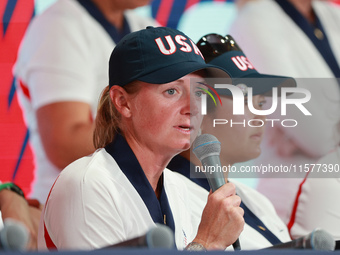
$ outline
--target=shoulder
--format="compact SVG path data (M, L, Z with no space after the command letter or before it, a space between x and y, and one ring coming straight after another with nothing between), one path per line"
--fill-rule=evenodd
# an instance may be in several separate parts
M34 17L27 30L24 38L24 42L28 40L28 43L35 43L36 39L38 44L43 39L49 42L53 40L55 44L59 43L70 38L80 38L76 41L88 40L87 35L93 33L94 29L99 26L83 7L76 1L62 0L58 0L52 5L40 14ZM62 36L64 40L59 40Z
M240 9L238 17L235 19L239 22L248 23L248 25L253 25L253 23L249 23L249 21L255 22L257 24L263 23L264 21L269 19L275 22L276 19L278 14L283 13L279 5L272 0L259 0L257 1L249 1Z
M329 1L313 1L313 7L316 12L320 15L338 14L339 16L332 16L326 17L330 19L332 18L335 18L339 20L340 18L340 5L338 4L333 3Z
M33 19L30 25L32 27L40 26L43 27L55 25L56 27L58 24L58 22L64 23L72 21L78 21L79 24L79 18L83 18L84 14L86 14L86 10L83 8L75 1L59 0Z
M106 152L103 148L96 151L91 155L78 159L69 165L60 173L52 187L46 202L46 206L51 214L54 209L64 213L67 208L73 208L80 213L85 213L84 207L85 203L87 207L96 206L99 204L112 208L122 203L123 198L127 201L134 189L112 156Z
M83 170L77 172L85 175L90 173L96 169L98 169L95 171L106 171L105 166L106 166L111 163L115 160L108 154L104 148L101 148L96 150L93 154L83 157L75 161L70 164L62 171L61 175L65 175L70 174L75 170L72 169L78 168Z
M258 1L248 1L241 9L235 20L233 22L230 28L230 33L245 52L249 59L260 69L262 61L269 61L267 60L262 60L265 54L264 53L272 55L272 53L277 54L277 43L282 43L283 34L291 33L290 28L292 22L275 1L271 0L260 0Z
M105 149L97 149L93 154L79 159L75 161L66 167L60 174L57 180L53 189L54 191L59 189L63 190L64 195L67 196L67 193L72 191L75 194L81 195L84 191L94 189L99 189L103 190L112 188L112 184L117 182L123 173L121 171L115 160L107 153ZM67 186L68 191L64 190Z
M266 47L270 46L273 40L277 39L274 37L279 37L279 40L283 40L279 36L275 36L279 30L280 32L288 30L287 25L293 23L290 19L281 8L274 0L259 0L257 1L249 1L240 9L238 14L232 24L230 28L230 34L235 38L242 48L242 44L245 44L247 49L247 45L250 44L255 43L257 48L261 44L266 43ZM270 34L274 32L274 36ZM263 40L264 37L267 40ZM271 43L267 43L268 40Z
M40 14L33 18L27 29L23 39L19 57L19 62L21 58L25 59L29 56L35 56L35 58L44 59L46 55L53 55L54 52L62 52L71 51L68 43L70 40L77 43L77 45L82 44L87 33L92 30L88 26L90 19L85 10L75 1L60 0L58 1ZM42 54L37 54L36 51L43 52ZM63 37L63 41L59 39Z

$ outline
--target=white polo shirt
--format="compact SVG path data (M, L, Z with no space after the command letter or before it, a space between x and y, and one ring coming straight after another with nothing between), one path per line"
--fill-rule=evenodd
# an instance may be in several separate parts
M69 249L86 250L100 248L124 241L144 234L157 223L164 223L164 219L169 227L175 230L175 242L178 249L182 249L193 240L196 234L202 211L206 202L207 195L206 191L183 176L165 169L163 173L164 187L159 201L154 192L136 158L124 138L118 135L114 142L109 145L104 149L97 150L93 155L79 159L71 164L62 171L52 188L42 213L42 221L40 225L38 240L38 249L43 249L55 247L59 250Z

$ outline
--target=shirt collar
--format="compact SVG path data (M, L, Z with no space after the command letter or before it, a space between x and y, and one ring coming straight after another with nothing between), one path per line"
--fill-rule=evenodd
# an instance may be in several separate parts
M103 14L91 0L77 0L95 20L102 26L116 44L120 41L123 37L131 32L131 30L125 16L124 17L123 29L124 30L120 31L113 25L107 20Z
M295 23L301 30L310 40L314 45L316 49L321 55L333 73L335 77L340 77L340 68L334 55L325 31L322 25L320 20L315 11L315 24L311 24L288 0L282 1L284 0L275 0L276 2L282 9ZM318 38L316 35L316 29L319 35L321 31L322 37ZM294 40L294 38L290 38L289 40ZM296 43L299 44L298 40Z
M205 173L199 172L195 173L195 165L181 155L176 155L170 162L167 167L168 168L173 171L179 173L183 175L194 182L208 191L210 191L210 187L208 182L204 174Z
M148 180L135 155L123 136L119 134L117 134L113 142L112 142L105 147L105 149L115 160L119 166L121 170L136 190L144 202L152 218L155 223L165 224L175 231L174 221L171 210L162 180L161 180L162 189L161 193L160 200L158 200L155 193ZM163 179L163 173L161 177Z

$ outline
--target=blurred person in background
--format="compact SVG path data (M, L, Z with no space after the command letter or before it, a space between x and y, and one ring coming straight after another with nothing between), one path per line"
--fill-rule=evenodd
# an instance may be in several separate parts
M247 161L258 157L261 152L260 146L264 131L264 122L265 116L256 114L251 112L248 103L248 91L253 90L251 100L254 109L261 111L266 101L265 95L271 96L272 88L276 88L280 91L282 87L296 86L294 78L261 74L256 71L235 41L230 35L222 36L218 34L209 34L202 37L197 44L207 63L224 68L229 74L233 80L233 84L243 92L244 98L244 114L237 115L233 114L234 101L229 89L215 89L221 100L221 104L215 105L211 99L207 98L207 115L204 116L201 128L201 134L213 134L221 144L220 158L222 167L230 167L237 163ZM240 197L242 201L240 206L244 209L245 226L239 238L240 245L242 250L250 250L266 248L279 243L291 241L287 228L276 212L273 205L264 195L242 183L228 178L228 172L224 171L225 183L232 182L236 187L236 192ZM170 170L181 173L209 192L210 188L208 181L203 173L199 174L194 171L201 163L190 149L174 157L168 166ZM240 69L234 59L245 59L251 68L245 71ZM217 82L221 84L229 84L226 80L206 79L211 86ZM251 126L239 124L251 122ZM214 125L214 120L219 120L218 124ZM227 250L233 250L229 246Z
M297 79L297 86L309 90L312 96L311 100L304 105L312 115L303 117L297 108L289 108L284 119L298 119L298 125L293 128L285 128L278 125L273 128L267 126L261 155L254 163L274 166L287 165L296 166L313 163L339 145L340 137L339 127L340 115L340 98L339 83L335 78L340 78L340 7L328 1L296 0L255 0L253 1L237 1L240 5L238 16L233 23L229 32L235 39L259 71L271 74L292 76ZM288 176L291 178L280 178L280 174L266 178L259 177L257 189L271 200L281 218L287 223L299 185L305 176L305 172L298 171ZM271 118L282 118L279 113L274 113Z
M102 90L108 82L107 70L108 66L107 60L111 53L112 49L125 34L144 28L148 25L153 25L155 21L137 16L132 9L149 4L150 0L58 0L40 15L35 17L27 30L18 53L18 58L14 70L20 105L23 109L24 119L30 132L30 141L34 152L35 176L32 198L37 198L41 203L45 202L48 192L59 172L71 162L94 151L94 146L92 140L97 104Z
M297 192L289 221L287 225L290 231L292 238L297 238L301 236L306 235L313 231L316 226L325 230L331 234L337 242L337 246L336 249L340 249L340 203L338 203L338 194L340 194L340 180L339 176L340 168L340 148L339 145L336 149L327 154L315 163L315 165L310 167L309 172L306 173L306 177L300 183L298 192Z

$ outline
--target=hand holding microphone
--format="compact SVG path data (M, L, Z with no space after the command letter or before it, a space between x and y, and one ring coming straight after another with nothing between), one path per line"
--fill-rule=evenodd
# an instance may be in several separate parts
M229 183L225 184L225 180L222 172L213 171L215 172L206 172L206 176L213 192L209 194L207 204L203 212L201 221L197 235L193 242L197 242L203 245L208 249L218 249L223 250L230 245L233 244L235 250L240 249L239 246L238 237L244 228L243 209L239 206L242 200L236 194L234 184ZM198 137L197 137L193 144L193 152L200 160L203 166L221 166L219 156L221 148L219 141L212 135L204 134Z

